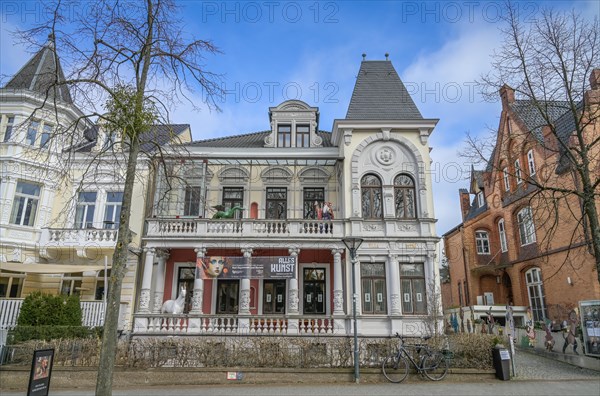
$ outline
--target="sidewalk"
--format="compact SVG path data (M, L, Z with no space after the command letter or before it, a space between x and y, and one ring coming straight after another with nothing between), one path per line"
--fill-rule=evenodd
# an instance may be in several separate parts
M515 356L515 360L516 374L512 380L569 380L592 379L600 380L600 372L580 367L558 360L556 357L542 351L532 350L517 348ZM586 357L597 364L600 364L600 360Z

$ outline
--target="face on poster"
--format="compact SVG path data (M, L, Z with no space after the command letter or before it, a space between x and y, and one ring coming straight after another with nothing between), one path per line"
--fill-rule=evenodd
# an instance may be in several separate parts
M224 277L228 274L230 266L228 261L226 257L220 256L213 256L209 257L198 259L197 266L200 272L200 277L204 279L216 278L220 277Z

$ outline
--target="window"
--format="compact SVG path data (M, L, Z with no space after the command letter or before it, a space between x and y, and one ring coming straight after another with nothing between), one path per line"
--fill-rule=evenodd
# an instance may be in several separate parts
M463 307L462 306L464 305L463 302L462 283L461 282L458 282L458 290L459 306Z
M105 228L111 228L118 229L120 222L120 218L121 208L123 197L123 192L107 192L107 199L106 203L105 210L104 222Z
M266 219L286 219L287 213L287 188L282 188L274 187L272 188L267 188L266 195Z
M364 219L377 219L382 218L383 213L382 210L382 187L380 179L376 175L366 174L361 180L362 215Z
M174 299L178 298L183 287L186 291L184 302L183 313L188 313L191 308L191 303L193 294L195 275L196 271L195 267L178 267L177 290L177 294Z
M32 146L35 144L36 139L38 130L40 125L39 121L32 121L29 125L26 137L26 143Z
M201 186L192 186L188 185L185 187L184 208L184 216L199 216L200 210Z
M517 217L521 246L527 245L535 242L536 240L535 229L531 209L530 207L525 207L518 212Z
M323 207L324 199L324 188L304 188L303 193L303 213L304 219L316 219L320 218L319 214L319 210Z
M81 291L82 281L82 273L64 273L63 276L60 289L60 294L65 295L79 295Z
M401 264L400 267L401 287L402 299L402 308L404 314L427 314L426 294L424 271L424 264Z
M47 124L44 124L40 140L40 148L49 148L47 147L46 147L50 138L52 131L52 126Z
M547 316L545 302L545 298L543 284L541 274L541 270L536 267L529 270L525 273L529 301L532 311L534 321L541 321L548 317Z
M325 269L321 268L304 268L303 273L303 310L304 314L325 314L326 301L325 292L326 283L325 274Z
M291 147L291 125L278 125L278 147Z
M478 206L479 208L483 207L485 203L485 199L483 191L479 191L477 194L477 198Z
M0 298L17 298L21 297L21 293L25 277L25 274L12 273L5 271L4 269L0 275Z
M310 141L309 137L310 135L309 130L309 126L307 125L298 125L296 128L296 147L310 147Z
M508 168L506 167L505 166L502 170L503 174L503 178L504 182L505 191L510 191L510 185Z
M237 187L223 187L223 201L222 205L224 206L225 210L227 210L233 207L238 206L242 207L243 203L244 189ZM236 210L236 216L241 216L241 212Z
M239 285L239 281L235 280L218 280L217 289L217 314L238 314Z
M527 158L529 171L529 175L531 176L535 175L536 172L534 158L533 150L529 150L527 153Z
M14 116L11 116L7 117L7 124L4 131L4 137L2 141L7 142L11 139L14 125Z
M111 132L107 132L105 136L104 143L103 142L102 150L108 150L112 148L115 143L116 136L115 134Z
M95 205L97 193L95 192L80 192L78 198L75 220L75 227L80 229L89 228L93 228Z
M285 313L286 299L286 280L264 280L263 289L263 314L275 314L279 313L281 314Z
M18 182L12 209L10 223L13 224L32 227L35 223L35 219L40 193L41 186L24 182Z
M363 314L383 314L387 313L386 302L385 264L381 263L360 263L362 290L362 310Z
M394 182L395 210L396 218L416 218L415 199L415 185L413 179L407 175L402 174L395 177Z
M107 285L106 287L105 284L105 278L104 274L105 270L102 270L98 272L96 279L95 297L93 298L96 300L103 300L104 296L105 290L108 291ZM110 268L109 270L108 268L106 278L107 276L107 281L110 277Z
M502 252L506 252L508 249L506 235L504 219L500 219L498 223L499 238L500 242L501 250Z
M477 254L482 255L486 254L490 254L490 250L489 239L488 233L485 231L479 230L475 232L476 240L476 244Z
M517 159L514 164L515 168L515 172L516 180L517 184L520 184L522 182L522 178L520 165L520 161Z

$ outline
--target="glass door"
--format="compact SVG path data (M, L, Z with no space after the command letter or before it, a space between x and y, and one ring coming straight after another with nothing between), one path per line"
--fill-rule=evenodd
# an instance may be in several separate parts
M303 314L325 314L325 306L326 308L325 299L326 299L325 292L326 288L325 269L305 268L303 271Z
M286 300L285 298L286 284L285 280L265 280L263 287L263 314L285 314L285 309Z

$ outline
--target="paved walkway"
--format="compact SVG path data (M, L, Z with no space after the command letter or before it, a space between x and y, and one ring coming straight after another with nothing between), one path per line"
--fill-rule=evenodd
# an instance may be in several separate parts
M575 366L559 361L551 359L521 350L517 350L515 357L516 376L512 379L517 380L567 380L590 379L598 379L600 382L600 372L586 369Z

